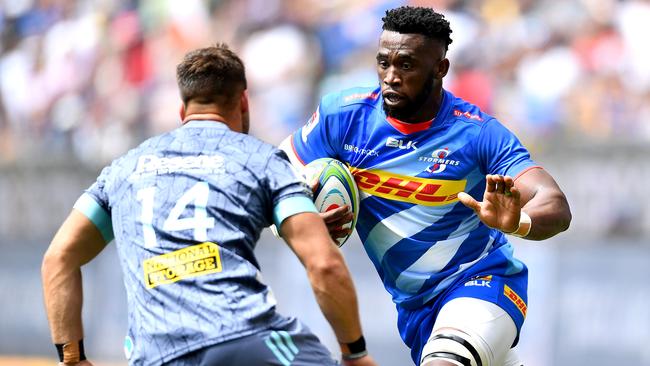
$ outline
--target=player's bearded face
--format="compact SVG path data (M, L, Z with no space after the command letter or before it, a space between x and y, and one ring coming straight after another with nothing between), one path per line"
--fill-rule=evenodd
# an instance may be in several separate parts
M424 84L417 94L413 96L403 95L404 100L401 105L389 106L384 99L383 108L387 116L389 116L403 121L408 119L419 110L420 110L433 91L434 76L432 71L425 80Z

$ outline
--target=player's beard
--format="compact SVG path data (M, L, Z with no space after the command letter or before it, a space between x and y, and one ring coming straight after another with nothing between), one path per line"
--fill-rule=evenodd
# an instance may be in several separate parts
M433 91L433 86L434 80L433 73L431 73L422 89L413 100L408 100L408 102L405 106L398 108L388 106L384 100L383 104L383 109L387 116L406 122L423 106Z

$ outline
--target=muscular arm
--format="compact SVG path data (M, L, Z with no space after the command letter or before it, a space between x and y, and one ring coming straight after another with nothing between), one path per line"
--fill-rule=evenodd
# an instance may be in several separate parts
M306 269L312 287L321 310L333 329L339 342L348 343L355 341L362 335L355 290L347 267L340 252L331 239L323 220L315 213L306 212L291 216L283 221L281 227L281 234L296 254Z
M543 169L531 169L524 173L515 180L514 184L521 194L521 201L522 211L526 213L531 217L532 223L531 230L525 239L536 240L544 240L568 229L571 221L571 214L568 202L564 194L551 175Z
M60 343L75 342L83 338L83 332L81 316L82 298L82 287L81 266L93 259L105 246L105 241L96 226L87 217L74 209L57 232L45 254L42 266L42 276L45 304L52 337L54 343Z
M486 189L483 197L483 201L479 202L465 192L458 193L458 197L461 202L474 211L482 222L488 226L513 235L522 236L530 240L544 240L568 229L571 219L571 215L568 203L565 196L551 176L542 169L531 169L519 176L515 182L511 176L491 175L486 175ZM530 217L530 221L524 222L525 214Z

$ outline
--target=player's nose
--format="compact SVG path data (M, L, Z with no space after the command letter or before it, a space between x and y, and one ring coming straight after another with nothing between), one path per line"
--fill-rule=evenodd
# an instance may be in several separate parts
M391 66L391 67L387 68L383 77L383 82L387 85L391 86L395 85L399 85L401 82L401 78L397 72L396 72L395 68Z

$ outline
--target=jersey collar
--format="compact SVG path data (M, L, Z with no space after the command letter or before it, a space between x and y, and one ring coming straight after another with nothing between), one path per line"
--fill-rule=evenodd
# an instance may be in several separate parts
M226 124L224 122L216 120L186 120L188 121L184 122L181 128L190 127L213 128L227 128Z

